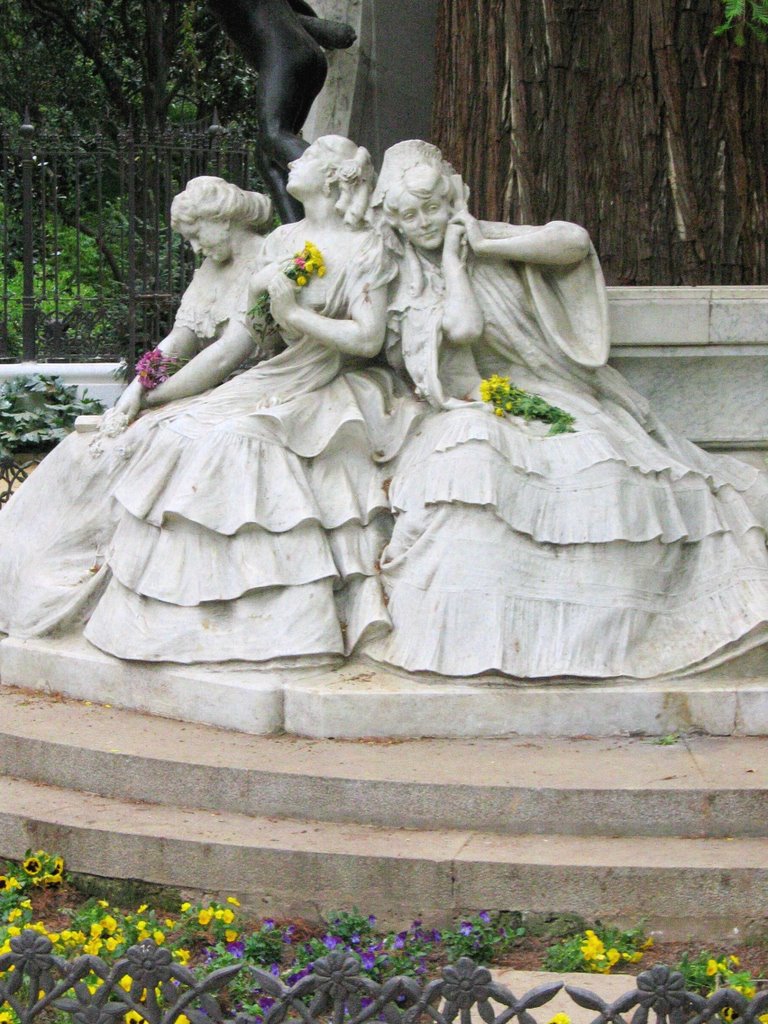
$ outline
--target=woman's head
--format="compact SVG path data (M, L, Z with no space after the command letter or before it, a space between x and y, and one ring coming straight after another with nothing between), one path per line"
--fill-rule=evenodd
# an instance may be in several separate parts
M289 165L288 192L302 202L319 191L336 198L335 208L349 226L356 227L363 222L375 180L375 175L370 155L367 150L341 136L331 135L320 137L296 160Z
M171 221L173 229L186 236L190 227L199 221L217 222L238 225L254 229L268 226L272 216L272 205L269 198L259 193L243 190L219 177L209 176L200 176L190 180L185 189L174 198L171 207Z
M452 167L443 160L442 155L436 147L419 140L410 140L391 147L385 155L379 182L372 203L386 222L408 241L418 248L430 250L440 249L444 240L446 228L454 213L466 203L465 189Z

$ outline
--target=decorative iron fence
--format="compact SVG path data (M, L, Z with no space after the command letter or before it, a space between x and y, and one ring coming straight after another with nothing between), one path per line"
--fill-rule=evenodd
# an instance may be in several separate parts
M129 949L124 957L111 966L97 956L83 956L69 962L53 954L51 940L34 930L26 930L10 940L10 951L0 957L0 1011L7 1005L21 1024L50 1020L51 1009L65 1013L77 1024L115 1024L124 1018L142 1020L149 1024L174 1024L185 1017L192 1024L208 1024L230 1020L245 1024L264 1020L266 1024L295 1020L308 1024L360 1024L381 1019L389 1024L415 1024L421 1020L437 1024L451 1024L459 1017L463 1024L479 1019L488 1024L539 1024L552 1017L552 1010L536 1017L530 1011L546 1007L563 989L572 1002L594 1014L593 1024L699 1024L728 1021L732 1024L760 1024L768 1010L768 991L759 992L750 1000L734 989L722 989L708 998L686 990L683 975L660 965L639 974L631 990L610 1003L587 989L553 980L518 997L493 979L490 971L465 957L442 969L442 976L432 981L400 976L378 983L364 974L359 959L344 953L332 953L314 962L310 973L289 988L267 971L251 968L252 989L261 993L262 1018L241 1012L231 990L244 968L236 963L199 978L189 969L174 962L170 952L149 939Z
M192 256L170 229L170 201L191 177L202 174L220 175L244 188L261 188L256 145L219 124L173 127L157 138L128 130L120 133L116 143L97 131L90 137L66 138L36 126L26 116L20 128L0 132L0 239L3 247L0 268L0 361L134 361L137 353L156 344L169 328L177 302L194 270Z

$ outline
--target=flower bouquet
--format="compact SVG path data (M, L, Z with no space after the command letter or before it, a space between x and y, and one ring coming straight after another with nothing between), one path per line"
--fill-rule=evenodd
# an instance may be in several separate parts
M321 277L325 276L326 270L324 259L319 249L311 241L306 241L303 249L292 257L283 262L280 268L286 277L293 281L300 287L305 287L313 276ZM258 297L254 305L249 312L249 316L263 321L263 330L265 334L275 324L271 314L269 293L265 290Z
M565 411L546 402L542 397L525 391L510 383L510 378L493 375L488 379L481 380L480 395L482 400L492 405L496 416L502 417L506 415L522 416L526 420L540 420L550 424L549 436L572 432L575 418Z

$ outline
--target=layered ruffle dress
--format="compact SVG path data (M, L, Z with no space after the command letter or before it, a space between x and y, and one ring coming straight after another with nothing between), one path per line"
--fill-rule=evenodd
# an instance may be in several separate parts
M388 465L423 408L388 368L371 368L306 338L292 338L282 352L205 394L142 418L122 436L122 467L110 476L108 522L100 529L103 558L98 589L89 602L84 636L98 648L124 659L183 662L264 661L347 654L366 638L390 627L377 564L392 527L385 485ZM384 286L394 273L375 234L365 231L351 234L344 265L318 311L336 320L345 318L353 300L366 290ZM269 236L263 257L268 263L283 231L294 230L292 225ZM70 488L62 514L70 519L86 499L76 502ZM87 571L90 554L76 568ZM37 482L34 475L21 492Z
M111 577L85 628L85 638L103 650L124 659L183 662L261 661L348 654L369 636L390 626L378 572L379 557L392 528L385 485L388 463L397 453L421 407L387 368L364 368L364 363L304 337L289 339L284 351L236 377L180 410L158 418L136 447L112 495L117 505L116 526L105 560ZM386 286L395 271L373 232L351 232L342 268L316 308L329 319L345 319L352 303L368 290ZM288 225L269 236L263 258L268 262L283 250L282 235L296 230Z
M381 561L393 630L370 651L377 660L408 670L460 676L499 672L524 680L551 677L653 677L717 663L768 640L768 550L765 545L768 498L765 475L732 458L711 455L668 431L618 373L603 365L608 353L607 316L603 279L594 253L576 267L544 269L493 260L470 263L468 271L485 319L485 336L472 350L452 348L442 342L442 278L440 269L411 249L403 259L399 286L391 305L390 362L408 375L433 409L415 430L395 465L389 494L396 519L393 536ZM490 373L498 373L576 416L575 432L548 437L546 425L495 415L489 404L464 400ZM511 229L485 224L486 233Z
M20 637L38 636L66 629L87 617L110 575L104 559L115 528L117 509L111 493L129 464L131 453L159 419L197 400L185 399L161 410L144 412L124 433L114 437L74 432L49 453L3 510L0 519L0 631ZM183 295L173 327L193 331L200 350L220 337L232 318L246 323L248 281L260 264L265 239L256 233L235 262L223 266L209 257L200 265Z

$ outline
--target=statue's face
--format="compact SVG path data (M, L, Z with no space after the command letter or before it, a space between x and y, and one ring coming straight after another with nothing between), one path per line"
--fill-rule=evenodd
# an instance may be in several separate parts
M326 168L316 148L311 145L300 157L289 164L289 174L287 184L287 190L291 195L300 200L305 196L319 192L325 188L328 174Z
M195 253L199 253L206 257L211 257L214 261L222 263L228 261L232 256L232 248L230 228L229 222L202 218L193 222L191 226L185 231L185 235Z
M452 205L448 196L440 194L444 189L443 180L430 168L416 168L406 176L404 183L406 187L402 193L393 217L394 227L417 248L432 251L441 249L444 240L447 226L453 214Z

